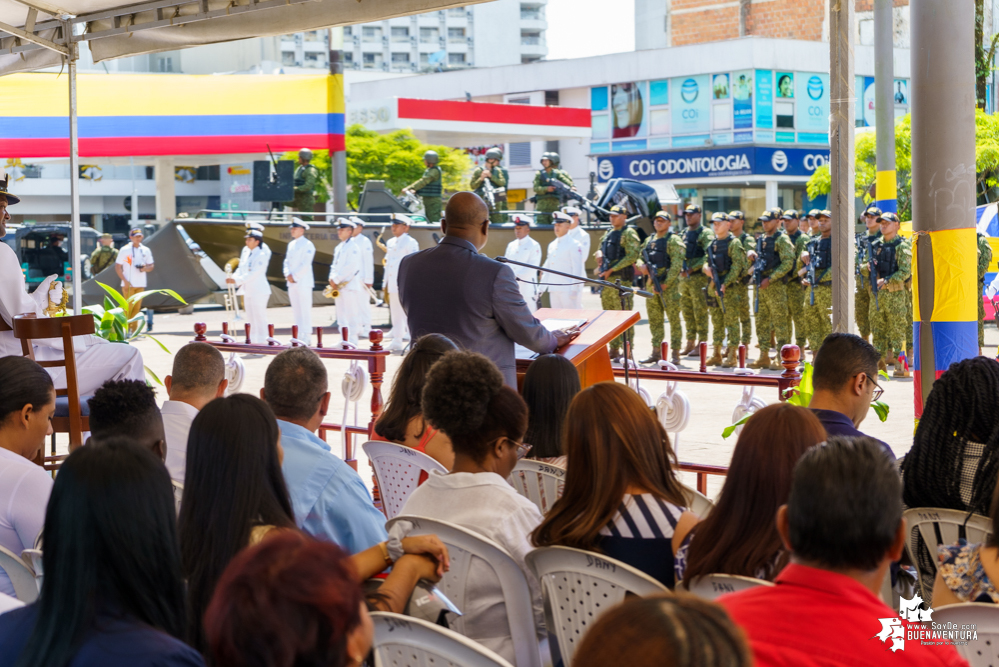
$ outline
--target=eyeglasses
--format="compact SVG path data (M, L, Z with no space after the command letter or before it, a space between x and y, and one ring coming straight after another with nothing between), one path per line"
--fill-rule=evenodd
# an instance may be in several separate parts
M878 401L883 394L885 390L879 386L876 381L869 376L865 373L865 378L873 384L875 388L872 395L872 402Z
M518 442L515 440L507 438L517 446L517 459L518 461L526 457L529 453L533 447L533 445L525 443Z

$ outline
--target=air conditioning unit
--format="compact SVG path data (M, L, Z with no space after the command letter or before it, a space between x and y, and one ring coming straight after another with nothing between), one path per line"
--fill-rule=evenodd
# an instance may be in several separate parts
M470 20L473 18L473 10L469 9L467 10L466 11L466 18Z
M470 48L474 43L474 38L470 36L468 37L467 38L467 43Z
M382 40L382 41L384 45L388 45L389 41L389 37L387 35L383 35Z

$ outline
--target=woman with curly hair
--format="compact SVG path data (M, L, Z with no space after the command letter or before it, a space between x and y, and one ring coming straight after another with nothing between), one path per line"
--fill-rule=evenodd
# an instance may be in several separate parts
M411 494L400 516L422 517L450 522L495 542L509 553L525 573L531 590L537 628L543 627L540 592L536 581L525 565L525 555L532 550L528 535L542 521L541 513L531 501L517 494L506 480L516 464L530 448L522 443L528 421L528 408L518 393L504 384L504 377L494 363L480 353L457 351L447 354L430 369L422 395L423 415L450 438L455 453L454 466L449 474L434 473ZM500 582L491 565L482 559L474 558L469 566L463 622L465 635L514 662L515 654ZM390 537L404 537L412 527L405 520L392 526Z

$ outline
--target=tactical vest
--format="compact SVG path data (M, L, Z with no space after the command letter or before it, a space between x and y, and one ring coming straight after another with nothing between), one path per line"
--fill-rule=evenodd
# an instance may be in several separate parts
M621 239L624 229L613 229L604 240L601 246L601 251L605 262L605 266L611 268L625 257L626 252L621 243Z
M875 243L874 250L877 278L881 279L885 279L899 270L897 258L897 248L902 242L902 238L897 236L890 242L880 241Z
M421 197L442 197L442 180L440 168L436 166L431 166L426 169L424 176L433 171L437 172L438 178L435 180L416 191Z
M808 251L810 258L810 263L814 263L816 280L820 283L832 281L827 271L832 267L831 238L819 238L808 243Z
M732 262L729 253L729 247L733 237L731 235L723 239L715 239L711 244L711 248L714 260L712 268L722 280L726 277L731 268Z
M802 236L803 232L799 229L792 234L788 234L789 237L792 243L792 245L796 244L797 240Z
M686 230L684 241L686 245L686 252L685 256L687 260L698 259L704 257L706 253L702 246L697 242L703 230L703 226L699 225L698 227Z
M768 277L780 277L778 276L771 276L771 272L780 264L780 259L779 254L776 249L776 241L782 233L778 232L770 236L763 236L762 252L764 263L764 275Z
M746 251L755 250L755 242L749 234L744 231L738 238L743 247ZM752 274L748 274L739 280L741 283L747 285L752 281Z
M671 259L667 251L669 241L673 233L672 231L668 231L664 237L651 241L647 248L649 260L656 269L657 275L664 272L668 272L671 266Z

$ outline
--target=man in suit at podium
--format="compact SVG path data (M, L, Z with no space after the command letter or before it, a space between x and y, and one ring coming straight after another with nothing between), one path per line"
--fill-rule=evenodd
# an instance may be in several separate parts
M408 319L413 340L428 333L438 333L446 336L465 349L482 353L496 363L509 386L516 388L515 342L540 354L550 353L570 341L578 332L549 332L530 312L510 266L478 254L487 241L490 220L488 208L483 200L470 191L452 195L447 204L441 227L444 237L437 246L405 257L400 264L398 277L399 295Z

